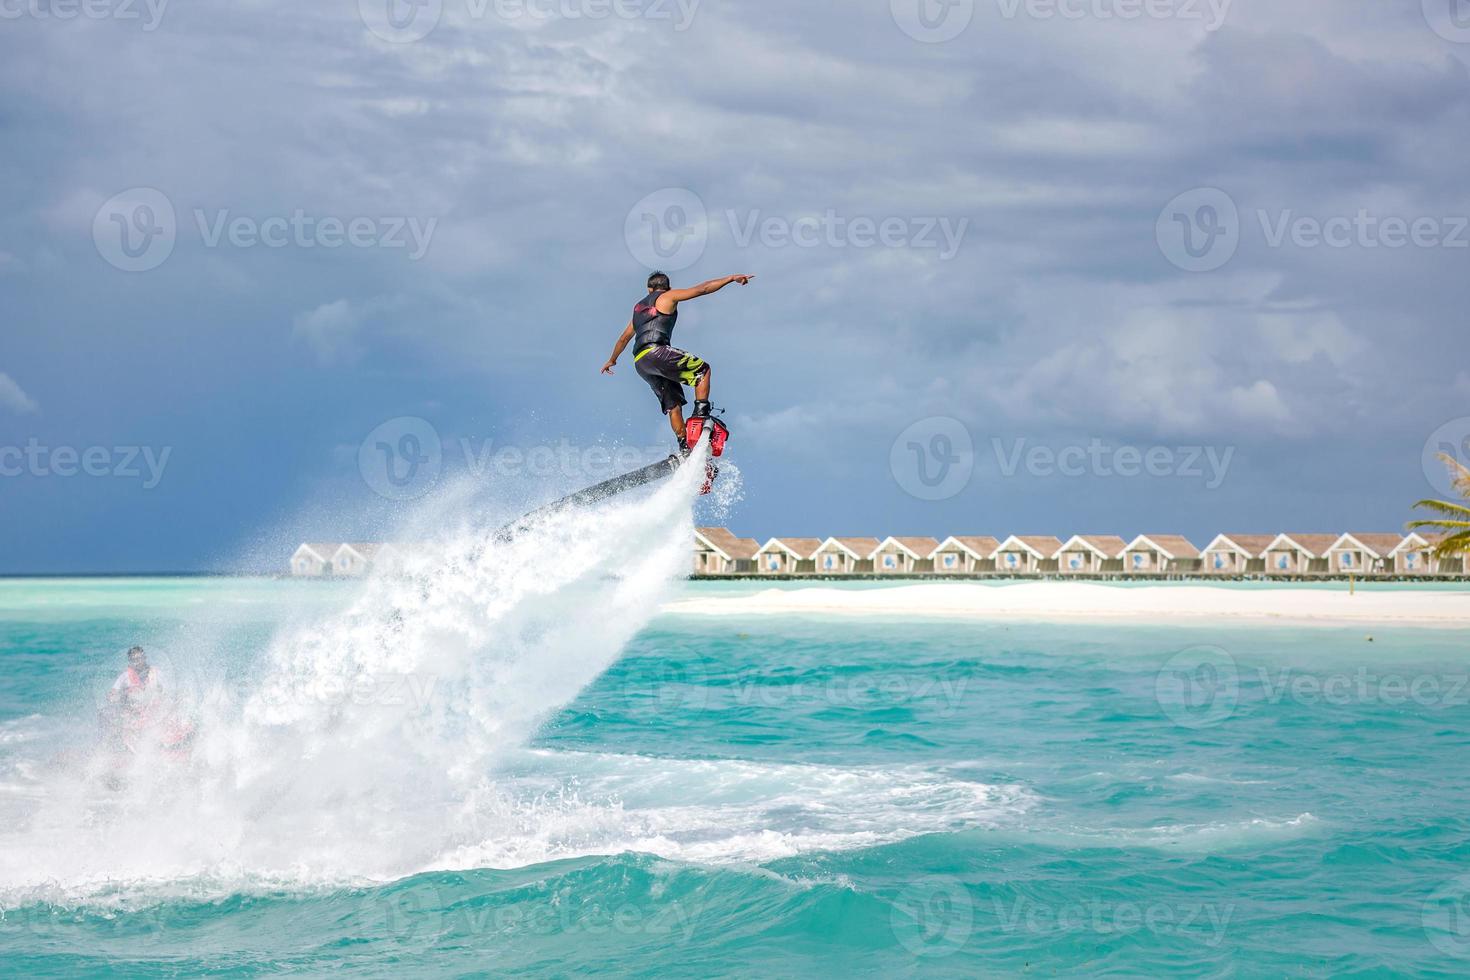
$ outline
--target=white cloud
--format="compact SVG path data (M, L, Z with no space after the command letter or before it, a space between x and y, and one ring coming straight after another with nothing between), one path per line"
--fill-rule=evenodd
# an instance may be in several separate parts
M353 359L360 354L357 336L365 314L346 299L340 299L323 305L311 311L297 315L294 320L294 335L309 345L322 363L335 363Z
M30 414L39 412L39 404L32 398L7 374L0 372L0 405L17 414Z

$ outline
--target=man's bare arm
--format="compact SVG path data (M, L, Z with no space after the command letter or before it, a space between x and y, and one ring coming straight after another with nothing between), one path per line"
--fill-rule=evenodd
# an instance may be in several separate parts
M635 333L633 323L630 321L616 343L611 356L601 370L601 374L613 375L613 368L621 355L633 338Z
M710 280L693 287L681 289L671 289L660 294L655 302L660 313L672 313L680 302L714 293L733 283L748 284L755 276L742 274Z

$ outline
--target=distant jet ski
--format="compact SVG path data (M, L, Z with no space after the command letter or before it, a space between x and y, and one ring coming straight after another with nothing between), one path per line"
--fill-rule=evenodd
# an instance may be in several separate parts
M99 718L102 739L106 749L123 761L132 758L145 758L169 763L188 762L196 732L195 724L191 719L167 707L156 711L140 712L124 709L118 709L101 712Z

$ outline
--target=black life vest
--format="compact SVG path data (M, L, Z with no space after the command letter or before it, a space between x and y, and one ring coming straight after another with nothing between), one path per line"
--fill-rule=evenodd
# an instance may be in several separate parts
M635 355L648 347L670 345L678 316L677 308L673 313L665 314L656 309L656 301L662 291L651 293L641 301L635 305L632 320L635 332Z

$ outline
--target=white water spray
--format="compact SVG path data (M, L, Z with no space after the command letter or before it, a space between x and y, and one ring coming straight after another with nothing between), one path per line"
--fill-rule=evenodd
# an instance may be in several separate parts
M74 775L54 780L24 824L4 832L0 872L0 904L97 896L122 883L172 884L186 894L215 893L244 885L322 886L411 875L444 853L513 832L516 815L496 786L496 766L524 746L538 726L610 665L689 569L693 500L703 467L689 464L651 495L634 495L548 516L510 540L496 538L493 527L459 514L444 531L444 500L420 510L394 571L372 576L344 609L279 631L259 658L244 702L214 689L195 707L199 735L187 770L148 751L126 759L110 792Z

